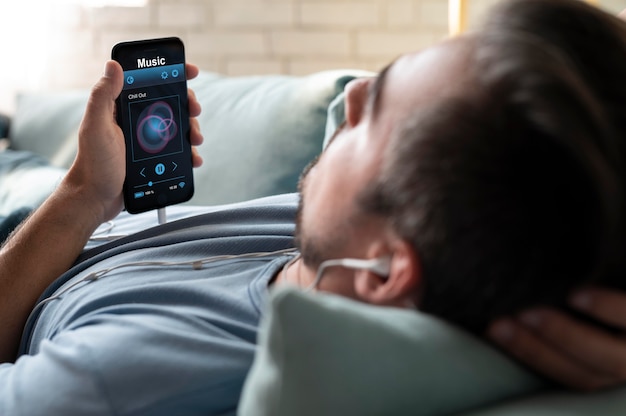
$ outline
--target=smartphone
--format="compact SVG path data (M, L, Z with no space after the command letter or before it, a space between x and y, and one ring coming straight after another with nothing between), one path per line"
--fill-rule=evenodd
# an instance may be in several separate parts
M124 133L126 148L126 173L123 192L126 211L134 214L188 201L193 196L194 190L192 158L184 46L180 39L172 37L119 43L112 50L112 59L120 63L124 72L124 84L122 92L116 102L117 121Z

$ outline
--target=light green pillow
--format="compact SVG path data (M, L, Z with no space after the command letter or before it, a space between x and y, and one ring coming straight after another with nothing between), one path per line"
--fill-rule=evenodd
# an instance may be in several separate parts
M205 165L195 170L196 194L190 203L199 205L228 203L265 196L296 191L299 177L305 166L321 152L325 133L328 106L335 97L342 92L346 84L356 77L368 73L358 70L337 70L320 72L306 76L261 76L205 78L204 74L190 83L204 110L199 119L206 142L199 149L205 161Z
M590 416L621 416L626 415L626 388L612 390L591 394L579 394L571 392L547 392L523 399L503 404L497 404L484 409L480 409L474 412L465 413L461 416Z
M439 415L455 413L540 390L541 384L539 380L485 343L435 318L412 311L371 306L331 295L309 295L293 289L280 289L272 294L268 312L261 326L258 351L244 388L238 416L375 415Z

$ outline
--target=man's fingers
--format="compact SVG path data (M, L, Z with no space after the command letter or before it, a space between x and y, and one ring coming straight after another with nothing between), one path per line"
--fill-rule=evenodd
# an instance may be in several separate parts
M510 320L499 321L490 328L489 334L492 339L521 361L540 372L562 383L575 388L588 391L614 385L626 381L626 348L624 340L586 324L581 323L556 311L548 309L536 309L524 313L517 322Z
M197 119L193 118L191 119L190 120L190 141L193 146L198 146L202 144L204 140L203 135L201 134L199 121Z
M190 117L196 117L200 115L201 113L201 106L198 101L194 91L192 89L188 89L189 111Z
M605 375L608 379L619 380L626 380L626 347L624 339L619 338L599 328L583 323L554 310L544 309L525 313L522 318L523 323L527 325L549 344L553 346L579 365L588 368Z
M571 359L560 350L556 348L519 323L509 319L504 319L496 322L489 328L489 337L502 347L508 353L539 373L572 388L585 391L594 391L613 384L608 376L595 372Z
M575 293L570 300L571 305L581 311L603 322L617 327L626 330L626 294L619 292L598 288L591 288Z
M202 144L204 140L200 128L199 121L195 118L201 114L201 107L193 90L188 88L189 111L190 119L190 141L192 145L192 163L194 167L202 166L203 160L196 147ZM187 64L186 67L188 79L193 79L198 75L199 69L195 65Z
M199 73L199 68L195 65L187 63L186 66L186 71L187 79L189 80L193 79L197 77Z
M200 131L199 121L193 117L190 121L191 130L190 131L190 139L192 146L192 164L194 168L200 167L203 163L203 160L198 151L197 146L201 145L204 139Z
M194 168L200 167L203 163L203 160L201 156L200 156L196 147L193 147L192 150L192 164Z

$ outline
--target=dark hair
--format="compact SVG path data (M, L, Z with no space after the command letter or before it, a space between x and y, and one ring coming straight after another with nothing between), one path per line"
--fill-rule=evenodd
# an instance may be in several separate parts
M482 29L471 40L470 86L457 95L444 98L412 114L394 131L379 180L362 195L364 207L389 217L395 230L415 246L421 258L424 283L420 297L420 308L480 334L494 317L514 313L535 303L563 306L570 290L588 282L626 288L623 206L626 127L626 24L577 0L513 0L496 7Z

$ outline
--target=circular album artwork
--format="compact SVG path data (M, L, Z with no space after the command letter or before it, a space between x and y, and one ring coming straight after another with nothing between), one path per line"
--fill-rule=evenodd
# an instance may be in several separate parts
M177 137L178 127L174 117L174 113L172 108L166 101L157 101L144 108L142 112L138 116L136 132L137 141L141 149L150 154L160 153L167 147L168 143Z

